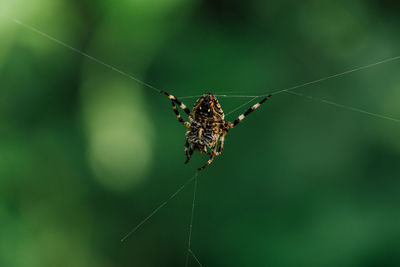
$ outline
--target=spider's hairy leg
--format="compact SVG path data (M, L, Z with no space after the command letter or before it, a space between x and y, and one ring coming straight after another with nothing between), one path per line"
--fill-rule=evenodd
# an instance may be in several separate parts
M213 148L213 152L209 154L211 154L210 158L205 165L200 168L198 168L199 171L205 169L207 166L211 164L214 159L216 155L216 150L217 146L216 145Z
M237 118L231 125L230 127L232 128L236 126L238 124L247 116L256 109L273 95L269 95L266 97L258 103L254 105L250 108L244 113Z
M175 97L172 95L164 91L161 91L161 93L165 95L173 102L177 103L180 107L180 108L184 110L187 115L190 115L190 111L185 104L184 104Z
M209 156L213 155L213 150L212 152L208 152L207 147L208 146L204 146L203 149L199 149L199 152L204 154L211 155Z
M222 134L219 141L219 145L218 150L215 154L216 156L221 155L223 151L225 135L228 133L226 132Z
M185 162L186 165L189 161L192 155L194 150L193 151L193 146L190 144L189 144L188 140L186 140L185 147L185 154L187 158Z
M190 128L190 123L182 119L182 118L174 102L172 100L171 102L173 110L177 117L178 121L188 128Z

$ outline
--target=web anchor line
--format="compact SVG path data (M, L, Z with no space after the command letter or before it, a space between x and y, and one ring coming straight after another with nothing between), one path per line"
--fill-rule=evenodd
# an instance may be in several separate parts
M304 87L308 85L314 84L334 78L342 76L358 71L370 68L375 66L393 61L398 60L400 59L400 55L393 57L389 58L373 63L363 66L358 67L339 73L322 78L291 87L271 93L273 95L279 94L286 91L292 91L292 90ZM266 95L260 95L263 96L268 96Z
M189 252L198 264L200 267L203 267L203 263L202 265L201 263L192 250L191 249L187 251L189 251Z
M171 196L158 206L146 217L130 231L121 239L121 242L123 242L132 235L144 224L152 217L170 201L178 195L187 185L198 177L198 173L196 170L196 173L189 179L171 195Z
M91 60L124 76L136 82L157 92L161 93L161 90L127 73L103 61L84 52L68 44L53 37L46 33L15 18L0 13L0 17L1 16L25 28L54 42L71 50L76 53L81 55Z
M111 65L78 49L68 44L53 37L46 33L17 19L10 16L4 14L0 12L0 16L21 26L56 43L69 49L89 59L114 71L140 84L157 92L162 93L162 91L154 86L143 81ZM252 98L248 103L259 97L264 97L270 94L275 95L285 92L291 91L309 85L318 83L341 76L349 74L358 71L400 59L400 56L395 56L377 62L362 66L339 73L315 80L277 91L267 94L260 95L256 96L236 95L219 95L217 96L224 97ZM400 120L391 117L379 114L374 114L383 119L388 119L396 122ZM354 111L361 112L358 108L347 106L346 105L347 109L351 109ZM332 103L334 102L328 103L328 101L324 100L323 103L330 104L337 104L338 108L342 104ZM242 107L242 105L237 108L225 114L228 115ZM183 96L179 98L190 98L197 97L199 96ZM365 111L361 113L369 113L371 112Z
M189 254L192 254L197 261L198 261L191 250L191 240L192 236L193 222L195 206L196 195L197 187L197 180L198 172L196 172L196 175L194 181L194 189L191 213L190 223L189 230L188 243L187 250L185 267L187 267L189 262Z
M285 91L286 93L295 95L299 96L312 100L316 101L320 101L320 102L335 106L339 108L347 109L348 110L366 114L372 116L383 119L390 120L395 122L400 123L400 120L387 116L367 111L357 108L352 107L337 103L327 100L310 96L300 93L291 91Z
M270 93L256 96L250 100L231 111L225 115L228 115L239 109L247 104L260 97L264 97L268 95L275 95L283 93L291 93L295 95L302 96L312 99L313 97L309 96L305 96L302 94L293 92L293 90L304 87L309 85L319 83L331 79L349 74L358 71L366 69L382 64L394 61L400 59L400 56L396 56L394 57L388 58L377 62L362 66L329 76L312 81L308 82ZM337 107L346 109L361 113L367 114L373 116L383 119L390 120L396 122L400 122L400 119L393 118L389 116L371 112L350 106L348 106L322 99L314 98L314 99L326 104L337 106ZM249 97L254 97L252 96L246 96Z

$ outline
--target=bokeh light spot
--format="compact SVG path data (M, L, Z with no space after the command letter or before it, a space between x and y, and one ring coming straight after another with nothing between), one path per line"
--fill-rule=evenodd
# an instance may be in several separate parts
M151 165L152 155L152 127L144 106L140 87L126 82L122 82L118 80L108 79L103 76L101 79L92 79L83 86L83 96L84 118L88 139L88 156L91 167L96 177L103 185L116 190L121 190L128 189L137 184L144 179Z

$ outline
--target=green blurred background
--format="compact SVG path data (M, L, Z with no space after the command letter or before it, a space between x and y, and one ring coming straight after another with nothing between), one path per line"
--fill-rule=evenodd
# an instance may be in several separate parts
M185 261L193 188L191 183L124 243L120 239L192 176L207 159L204 155L195 154L190 164L184 165L184 149L185 129L178 123L166 97L25 28L0 16L0 267L78 266L112 267L117 266L183 266ZM227 135L224 154L199 175L191 248L204 266L336 266L361 267L400 266L400 124L282 92L274 97ZM178 96L198 95L207 92L231 95L257 95L282 89L395 56L400 54L400 6L398 1L339 1L139 0L101 1L79 0L1 0L0 13L20 20L150 84ZM394 61L344 76L301 88L297 92L400 119L400 62ZM250 99L245 98L220 98L221 105L227 113ZM232 122L249 104L226 117ZM188 98L184 102L191 107L196 98Z

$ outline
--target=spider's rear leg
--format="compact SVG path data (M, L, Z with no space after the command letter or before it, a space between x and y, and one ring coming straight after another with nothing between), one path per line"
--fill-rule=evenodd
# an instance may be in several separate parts
M208 152L207 147L208 146L203 146L203 148L198 150L200 151L198 152L205 154L210 155L210 156L214 154L214 151Z
M221 135L219 142L219 147L217 152L215 152L215 155L218 156L222 154L224 145L224 141L226 133L225 131L225 133Z
M205 165L200 168L198 168L199 171L204 169L209 165L211 164L217 154L216 155L216 150L217 146L215 145L213 148L213 152L209 154L211 155L210 158Z
M204 151L200 151L203 153L207 154L211 156L213 155L218 156L222 154L224 146L225 138L225 134L226 136L227 132L225 132L220 136L219 141L218 152L217 149L217 145L216 143L215 148L213 148L212 152L208 152L206 149L206 147L204 147Z
M186 140L185 147L185 154L187 158L185 162L186 165L189 161L192 155L194 150L193 149L192 145L189 144L188 140Z
M215 154L212 154L210 158L205 165L200 168L198 168L199 171L204 169L209 165L211 164L215 157Z

